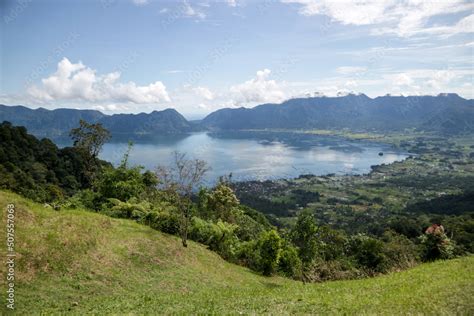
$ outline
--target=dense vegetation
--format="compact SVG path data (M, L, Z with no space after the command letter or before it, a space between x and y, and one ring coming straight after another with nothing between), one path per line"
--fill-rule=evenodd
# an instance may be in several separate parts
M38 140L35 136L29 135L24 127L16 127L8 122L2 122L0 126L0 188L9 189L37 201L44 202L52 202L60 200L90 186L92 181L88 173L88 169L97 169L108 164L97 159L89 160L80 147L68 147L60 149L49 139Z
M474 259L469 257L420 265L407 271L369 279L306 284L281 277L262 277L249 270L227 262L201 244L190 241L186 250L177 237L165 234L129 220L115 219L85 210L63 208L57 211L11 193L0 192L0 205L14 203L16 207L16 307L15 314L21 315L42 314L182 314L227 314L231 313L256 314L427 314L447 315L455 313L468 315L474 313L473 296ZM0 265L0 274L4 275L7 265ZM9 314L2 303L0 314ZM4 293L5 282L0 282L0 291ZM4 250L5 244L1 243L0 252Z
M26 133L26 129L2 123L2 170L3 187L43 202L48 202L57 208L84 208L114 217L130 219L164 232L180 236L184 247L189 239L202 243L228 261L246 266L265 275L278 274L307 282L365 277L411 267L422 261L452 258L472 251L473 218L471 213L446 217L442 219L405 212L398 206L388 203L385 199L399 196L400 192L383 197L379 192L388 186L386 182L369 181L362 176L354 179L365 179L350 191L355 197L349 201L343 194L349 187L343 187L337 178L338 188L331 188L332 177L318 177L306 176L284 185L266 182L259 186L271 196L278 192L279 203L270 201L269 208L265 211L265 204L251 204L248 196L242 200L249 205L242 205L233 190L242 191L241 186L254 189L250 184L233 184L223 177L214 188L202 188L200 182L208 167L205 162L188 158L183 154L176 153L172 166L160 166L155 174L138 166L128 166L128 157L132 144L124 155L122 162L117 168L99 161L96 156L109 136L101 124L91 124L81 121L80 126L71 131L75 147L60 149L46 139L40 141ZM273 215L267 217L249 207L250 205ZM77 182L64 182L64 172ZM259 201L266 201L252 190L251 194ZM460 207L469 207L465 200L470 195L464 196ZM26 180L17 180L16 174L25 174ZM314 189L318 186L325 189L324 193ZM30 187L19 181L30 181ZM321 187L320 179L325 179L326 183ZM333 191L340 196L328 196ZM375 167L377 174L383 169ZM283 192L289 184L291 189ZM394 176L386 181L395 181ZM349 183L355 184L350 176ZM361 189L369 190L362 194ZM74 169L77 164L81 169Z
M410 137L397 135L385 136L366 135L361 137L390 142L404 150L417 154L402 162L398 162L388 165L373 166L371 174L360 176L337 176L333 175L319 176L305 175L298 178L275 181L253 181L236 183L232 186L237 196L248 205L272 217L272 223L281 227L290 227L296 222L297 214L304 210L314 213L320 224L329 226L350 235L365 233L381 239L388 229L394 231L410 239L416 243L420 235L433 223L442 224L446 230L448 236L456 242L455 253L474 252L474 198L472 193L474 189L473 174L474 166L472 137L452 137L448 139L438 136L416 135ZM301 203L301 195L308 198ZM362 136L347 134L358 138Z

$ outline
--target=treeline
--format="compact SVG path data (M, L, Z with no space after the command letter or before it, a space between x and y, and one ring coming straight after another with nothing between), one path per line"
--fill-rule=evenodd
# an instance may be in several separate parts
M2 122L0 126L0 188L9 189L33 200L41 202L51 202L60 200L90 186L91 184L90 170L97 169L108 164L107 162L89 158L80 147L68 147L60 149L50 140L45 138L40 140L29 134L24 127L17 127L8 122Z
M189 239L202 243L229 261L246 266L265 275L279 274L308 282L338 279L358 278L410 267L421 261L452 257L461 252L446 234L442 225L432 225L426 231L411 239L393 229L387 229L377 237L359 233L351 234L319 224L314 214L300 211L295 225L288 228L275 228L265 215L241 204L227 179L223 178L212 188L203 188L200 183L209 167L204 161L189 159L184 154L176 153L172 164L168 166L159 166L156 172L145 171L141 166L128 166L128 158L132 143L117 168L96 158L102 146L110 135L100 124L89 124L81 120L79 127L70 131L75 145L70 148L59 149L49 140L39 140L28 134L24 128L5 123L1 125L0 173L2 178L1 187L14 191L36 200L56 205L56 209L84 208L114 217L131 219L163 232L180 236L185 248ZM302 205L320 195L302 191L293 191Z

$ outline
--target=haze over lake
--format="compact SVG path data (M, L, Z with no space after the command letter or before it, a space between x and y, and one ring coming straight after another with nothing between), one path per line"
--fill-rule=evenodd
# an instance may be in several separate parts
M129 158L130 165L141 165L148 169L153 170L159 165L168 165L172 160L173 151L186 152L189 158L198 158L206 161L212 166L212 170L208 172L206 179L208 183L214 182L217 177L232 173L234 180L261 180L296 177L302 174L324 175L332 173L339 174L358 174L369 173L371 165L385 164L404 159L410 155L405 152L397 151L385 144L363 141L352 141L340 138L334 137L285 133L202 133L168 137L146 142L135 143ZM127 142L106 143L100 156L103 159L111 162L115 165L119 164L127 147ZM378 154L383 151L382 157Z

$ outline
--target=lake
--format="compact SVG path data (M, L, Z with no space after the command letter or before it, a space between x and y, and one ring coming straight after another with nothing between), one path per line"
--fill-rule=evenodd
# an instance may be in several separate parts
M301 134L295 133L251 132L207 133L203 132L188 135L172 136L156 139L152 141L135 143L129 158L130 165L141 165L148 169L153 170L159 165L168 165L172 160L173 151L185 152L189 158L197 158L206 161L213 169L206 175L206 182L212 183L220 176L232 173L233 179L238 181L251 180L261 180L285 178L293 178L303 174L323 175L332 173L337 174L361 174L368 173L372 165L385 164L405 159L410 153L398 151L389 145L365 141L353 141L337 137ZM119 164L127 147L127 142L107 143L100 154L100 158L111 162L115 165Z

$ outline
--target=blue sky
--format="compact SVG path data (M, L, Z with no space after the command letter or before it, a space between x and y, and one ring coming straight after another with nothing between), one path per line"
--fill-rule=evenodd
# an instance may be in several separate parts
M101 0L91 1L6 0L1 3L1 69L0 102L6 104L22 104L32 107L56 108L61 107L98 109L107 113L130 112L148 112L173 107L189 118L198 118L218 108L248 106L269 102L281 102L291 97L323 94L332 95L353 91L365 93L372 97L389 93L411 95L455 92L466 98L473 98L474 3L461 0L430 1L410 0L353 0L321 1L317 0L247 1L241 0L215 1Z

